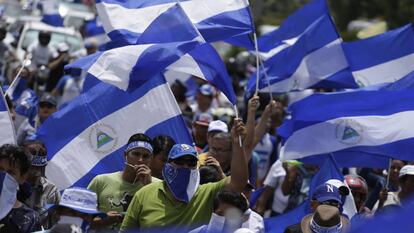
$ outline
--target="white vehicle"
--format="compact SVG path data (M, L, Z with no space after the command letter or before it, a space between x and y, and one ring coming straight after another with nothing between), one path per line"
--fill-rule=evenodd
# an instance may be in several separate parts
M55 27L39 22L27 22L23 28L17 43L16 52L19 59L23 60L26 53L27 48L38 41L38 35L40 31L47 31L51 32L51 38L50 45L56 47L64 41L69 47L69 54L73 57L79 57L87 55L85 50L82 38L79 32L76 31L72 28Z

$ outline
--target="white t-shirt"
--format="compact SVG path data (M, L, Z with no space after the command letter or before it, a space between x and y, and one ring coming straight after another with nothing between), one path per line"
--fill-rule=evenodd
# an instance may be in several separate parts
M54 47L50 45L46 46L41 46L38 42L34 44L30 45L27 51L32 54L32 61L34 66L36 67L40 65L45 65L49 64L50 61L58 57L58 53Z
M262 216L261 216L257 213L253 211L250 211L250 214L248 220L242 223L242 227L240 228L246 228L256 233L263 233L265 232L264 225L264 221Z
M288 203L290 195L285 196L282 191L282 184L286 176L286 172L282 165L282 162L278 159L271 167L267 176L265 180L264 181L264 185L269 186L275 189L273 202L272 207L273 211L277 212L278 213L283 213L286 208L288 205Z

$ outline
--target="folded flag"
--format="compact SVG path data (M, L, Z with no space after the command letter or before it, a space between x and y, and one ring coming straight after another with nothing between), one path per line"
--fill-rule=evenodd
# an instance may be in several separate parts
M334 155L339 164L344 167L387 167L389 157L397 158L403 160L413 160L412 148L414 137L414 130L411 120L414 116L414 104L412 100L414 96L413 91L356 91L326 94L316 94L295 103L290 107L291 119L285 121L278 131L283 140L280 155L284 160L301 159L308 161L313 158L321 162L325 158L318 155Z
M325 14L308 27L303 34L301 34L293 44L264 62L264 70L261 70L259 81L259 92L267 92L282 93L297 90L303 90L309 88L352 88L357 86L351 74L348 70L348 64L341 46L342 40L336 30L336 28L329 14ZM251 92L255 90L256 80L255 74L249 82L248 91Z
M164 74L168 80L168 75L175 75L180 74L190 78L193 76L200 78L209 82L213 85L218 89L224 93L224 94L232 104L236 104L237 98L232 85L232 81L222 60L214 48L209 44L204 44L197 47L193 50L187 54L183 56L177 61L166 68L166 72Z
M46 169L46 176L62 190L70 186L86 187L93 177L99 174L122 170L124 166L124 159L123 155L124 147L131 135L142 132L152 137L162 134L172 136L177 143L191 143L191 137L188 132L179 108L169 87L161 75L150 77L144 85L132 92L125 92L111 85L101 82L73 100L65 107L51 116L42 124L37 133L38 138L44 142L48 150L48 165Z
M347 42L343 43L343 48L351 71L356 81L360 86L365 87L373 85L386 84L393 83L405 77L414 71L414 33L412 24L409 24L397 29L369 38L352 42Z
M165 26L156 22L157 18L178 2L174 0L142 0L138 1L134 0L96 0L96 7L106 32L112 41L119 41L124 44L135 44L143 32L153 25ZM199 0L185 0L179 2L186 15L202 34L206 41L210 42L227 39L236 36L252 32L253 30L253 24L250 12L248 0L223 0L219 1ZM165 31L160 34L154 35L153 39L163 39L165 33L170 33ZM175 31L168 29L173 33Z
M258 40L259 53L262 60L266 60L272 57L281 51L293 45L298 39L307 29L312 24L324 15L329 13L329 11L326 0L314 0L304 6L295 12L283 21L282 25L277 29L262 36Z
M41 21L52 26L59 27L63 27L63 19L59 13L59 2L55 0L43 0L41 4L43 16Z
M0 132L1 130L0 139L0 145L7 144L16 144L16 140L13 122L11 118L7 104L3 93L1 89L0 90Z
M151 77L161 72L168 66L178 60L181 56L190 51L201 43L195 40L193 41L155 44L130 45L99 52L93 54L82 58L66 66L65 70L76 69L81 69L88 72L89 74L103 82L111 84L123 90L133 90L141 85Z

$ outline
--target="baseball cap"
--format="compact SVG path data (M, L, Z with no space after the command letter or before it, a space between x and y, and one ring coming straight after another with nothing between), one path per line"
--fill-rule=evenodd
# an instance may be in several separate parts
M403 167L402 167L399 173L399 177L401 177L407 175L414 175L414 165L407 165Z
M338 202L342 205L341 196L338 188L331 184L325 183L320 185L315 189L312 198L317 200L318 202L322 202L330 200L333 200Z
M329 184L333 185L338 188L340 193L342 196L346 196L349 195L350 191L348 187L344 184L345 183L337 179L331 179L326 182L328 184Z
M216 120L211 122L210 123L208 127L208 132L223 132L228 133L228 128L227 124L220 120Z
M213 116L211 114L207 113L200 113L202 114L197 114L194 118L194 122L199 125L208 127L210 123L213 119Z
M53 96L49 94L46 94L42 96L39 102L39 104L42 103L47 103L51 104L55 106L57 106L57 99Z
M60 200L58 204L46 205L46 209L49 210L53 209L59 206L61 206L69 208L82 213L95 215L103 217L107 215L97 209L97 194L90 190L83 188L75 187L73 188L68 188L64 190Z
M191 146L187 144L175 144L171 149L169 153L168 159L171 160L177 159L183 156L189 155L192 156L198 160L198 155L195 149Z
M203 95L209 96L213 96L215 93L214 87L210 85L206 84L205 84L199 87L199 93L201 93Z

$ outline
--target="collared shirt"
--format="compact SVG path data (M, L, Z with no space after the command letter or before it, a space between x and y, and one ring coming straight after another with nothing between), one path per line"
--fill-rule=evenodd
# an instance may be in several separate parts
M189 203L177 201L169 190L164 181L150 184L144 187L136 193L129 207L121 227L121 232L125 231L129 229L139 228L143 229L148 228L170 226L173 228L194 226L192 228L208 223L213 211L213 201L218 192L224 188L225 184L229 182L230 178L228 177L218 182L205 184L199 186L195 194Z

